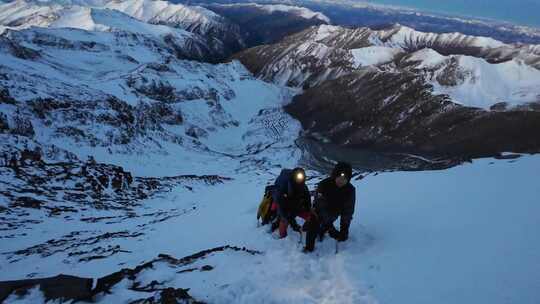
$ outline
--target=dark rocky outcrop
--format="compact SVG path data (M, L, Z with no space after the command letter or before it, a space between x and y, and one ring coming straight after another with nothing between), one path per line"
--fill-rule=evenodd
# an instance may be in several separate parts
M1 87L0 88L0 104L4 103L11 104L15 104L16 102L16 100L10 96L8 89ZM4 78L2 77L6 77L8 76L0 75L0 79Z
M7 30L7 33L1 36L0 37L0 50L7 53L12 55L15 57L26 60L34 60L40 58L40 53L33 49L24 46L14 41L10 38L11 33L15 33L16 31Z
M34 279L0 282L0 302L2 302L9 297L10 294L14 293L20 296L24 296L28 289L39 285L40 290L43 292L46 301L53 300L69 301L70 300L87 300L91 298L92 294L92 287L93 279L87 278L83 278L61 274L54 277L39 279Z
M330 81L308 90L294 98L292 103L286 107L287 111L300 120L304 128L311 133L319 134L337 144L351 147L370 148L385 151L398 151L424 154L474 157L496 155L500 152L508 151L521 152L540 152L540 138L536 135L540 127L540 112L528 110L492 111L461 106L451 102L445 95L433 95L429 84L420 76L410 73L374 72L358 72Z
M9 126L7 116L3 113L0 112L0 133L3 132L5 132L9 130Z
M17 208L15 207L27 208L40 209L43 204L43 202L34 198L28 197L22 196L24 197L19 197L13 201L10 207Z
M222 253L227 251L245 253L252 255L262 254L262 252L234 246L227 245L201 251L191 255L178 259L166 254L159 254L157 258L131 269L126 268L97 279L96 288L92 288L94 279L88 278L81 278L73 276L61 275L49 278L11 281L0 282L0 303L14 293L22 297L28 289L39 285L40 289L44 294L46 300L74 301L93 302L97 295L111 293L114 286L124 280L129 280L128 289L143 293L155 293L150 297L144 297L131 303L160 303L164 304L179 303L189 303L193 304L204 303L196 300L188 293L189 289L170 287L166 286L166 283L155 280L142 287L137 275L146 270L152 270L155 264L164 263L172 268L183 267L204 259L213 254ZM204 272L210 272L215 268L209 264L200 268ZM155 292L159 292L156 296Z

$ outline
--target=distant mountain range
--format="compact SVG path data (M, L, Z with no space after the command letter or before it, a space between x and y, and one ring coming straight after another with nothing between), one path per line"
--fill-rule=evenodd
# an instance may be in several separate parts
M219 104L239 94L224 80L244 69L235 63L223 68L204 64L239 59L255 76L279 86L289 86L301 90L286 109L301 121L308 135L343 146L433 154L478 156L508 151L537 151L540 146L536 135L540 97L540 46L531 44L506 43L493 38L454 33L431 33L396 24L378 28L336 26L335 14L294 5L229 3L198 6L146 0L101 0L33 1L18 0L1 5L0 16L1 90L4 101L0 125L8 132L32 137L42 129L96 146L114 145L121 150L132 150L158 137L170 142L199 141L213 132L209 124L189 124L180 104L188 100L207 99L209 107L202 112L220 127L234 126L235 122ZM395 9L355 5L354 9L362 9L373 13L406 14ZM101 131L86 128L90 122L104 125ZM52 120L46 117L51 109L62 115ZM86 108L85 119L75 122L81 108ZM181 126L188 129L171 132L170 126ZM119 112L108 119L100 112ZM337 3L338 7L351 7L351 3ZM182 79L195 73L189 82ZM330 7L325 1L315 4Z
M488 38L457 34L438 34L421 32L399 25L380 30L321 25L290 36L276 44L259 46L240 53L234 56L261 78L274 83L302 88L304 92L296 96L286 109L301 121L305 130L317 138L322 138L343 146L436 155L450 155L484 156L506 151L537 152L540 146L537 134L540 124L540 54L538 45L510 45Z
M444 33L457 32L469 35L489 37L507 43L517 43L540 44L540 29L531 27L516 25L511 23L494 20L429 13L417 10L352 0L297 0L293 1L269 0L260 0L254 1L242 0L238 1L220 0L213 1L206 0L192 1L188 3L197 3L204 6L208 6L213 3L250 3L254 2L262 4L291 4L308 8L314 11L322 13L330 19L330 24L351 27L370 27L374 29L384 28L397 23L425 32Z

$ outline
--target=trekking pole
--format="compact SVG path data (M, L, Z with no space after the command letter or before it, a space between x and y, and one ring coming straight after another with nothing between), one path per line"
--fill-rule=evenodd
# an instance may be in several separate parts
M339 246L338 245L339 243L336 239L335 244L335 254L338 254L339 250Z

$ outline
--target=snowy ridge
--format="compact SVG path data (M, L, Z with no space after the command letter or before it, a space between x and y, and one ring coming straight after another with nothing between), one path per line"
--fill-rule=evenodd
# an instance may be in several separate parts
M422 24L426 22L429 24L430 20L436 20L436 24L453 24L459 27L471 25L477 27L483 31L490 30L494 30L498 36L504 37L508 34L513 35L518 35L523 38L530 37L532 41L537 41L540 36L540 29L536 27L526 26L498 20L494 20L486 18L477 18L470 16L456 16L445 14L435 14L404 6L384 4L350 0L305 0L301 3L307 4L312 3L338 7L342 9L351 8L364 10L368 12L374 12L375 15L382 16L392 15L396 18L391 18L392 22L403 22L403 19L410 18L411 24ZM445 31L444 27L438 27L438 32Z
M352 49L351 52L354 58L355 66L353 66L357 68L363 66L378 65L390 62L401 52L400 50L393 48L381 46L372 46L368 47L356 49Z
M55 20L59 17L56 12L62 9L62 5L39 5L24 1L14 1L3 4L0 4L0 23L1 25L13 28L27 28L33 26L47 27Z
M140 34L154 36L163 36L169 34L173 34L177 36L194 37L191 33L181 29L177 29L160 25L150 24L130 17L116 10L102 9L91 7L75 5L63 6L56 4L51 4L50 6L36 5L31 2L18 1L6 4L5 10L0 15L0 22L7 27L18 30L28 28L33 26L57 28L76 28L91 31L109 31L120 30Z
M177 56L185 58L203 60L213 54L220 54L219 50L211 49L203 39L199 36L182 29L142 22L116 10L91 8L73 5L65 7L61 6L54 6L50 7L50 17L44 21L41 15L32 14L17 16L26 22L21 24L10 22L9 18L0 19L6 25L4 32L8 29L13 30L20 30L34 26L57 28L69 28L90 31L115 32L124 32L126 36L127 33L140 37L145 36L141 39L153 40L169 48L174 48L178 50ZM33 11L33 4L26 7L23 11L27 13ZM106 35L102 36L97 35L98 40L104 37L111 37ZM86 35L82 34L76 38L80 39Z
M540 70L534 68L527 65L522 61L517 59L497 64L491 64L483 59L469 56L458 55L444 56L431 49L424 49L409 55L405 61L418 62L416 68L421 69L433 86L435 94L447 94L456 102L466 106L477 107L488 109L494 104L503 103L510 107L532 103L540 103Z
M110 153L127 156L115 158L130 170L134 169L125 158L136 157L137 153L169 155L174 161L173 150L181 148L190 151L207 151L210 158L213 152L232 156L245 153L246 149L256 151L271 143L259 138L266 130L248 130L264 123L264 116L254 119L260 109L279 107L280 102L289 98L291 93L255 79L237 62L216 66L177 59L180 44L169 45L171 40L161 40L145 35L126 34L122 32L92 32L75 29L32 28L18 31L8 31L0 37L0 70L7 78L0 81L7 97L19 102L12 105L1 105L8 129L17 129L23 120L24 134L35 136L41 142L49 142L70 151L74 151L82 160L92 152L98 161L115 159ZM96 10L98 19L125 14L119 12ZM247 96L251 89L260 92L259 103ZM122 27L131 25L113 17L110 22L119 22ZM144 28L154 26L128 18ZM151 167L138 172L151 174ZM281 115L269 110L267 115ZM86 111L84 120L79 111ZM249 99L251 106L242 104ZM69 110L59 111L67 105ZM135 166L139 170L144 166Z
M237 57L249 67L251 61L257 62L255 58L260 58L264 64L261 70L256 72L265 80L296 87L301 87L305 84L312 86L329 79L333 79L348 73L358 65L359 59L354 57L351 50L372 45L367 41L371 32L367 29L346 29L341 27L329 25L323 25L312 27L302 32L288 37L276 44L269 46L262 46L241 52Z
M13 29L24 29L32 26L49 27L72 27L90 30L107 30L107 27L96 26L90 15L91 10L112 10L123 13L139 21L138 25L129 29L121 24L125 22L134 25L135 21L130 21L117 15L114 16L123 22L108 21L115 23L115 27L138 34L142 31L147 33L153 23L154 32L181 32L186 35L186 31L194 33L190 37L197 41L190 42L198 48L205 48L212 52L203 58L211 61L228 56L232 49L236 49L243 45L238 28L228 22L222 17L202 7L190 7L182 5L175 5L165 1L136 0L114 1L91 0L69 1L33 1L20 0L0 5L0 25ZM142 24L148 24L145 31ZM216 38L208 40L208 35ZM165 25L171 28L166 29Z
M265 80L297 87L319 85L325 81L335 79L356 71L368 68L382 70L413 71L407 67L407 60L418 62L418 69L429 67L432 72L435 65L439 64L437 73L426 73L427 78L434 81L435 93L448 94L460 104L488 109L494 104L505 102L511 107L539 101L540 58L537 45L508 45L490 38L469 36L458 33L445 34L425 33L398 25L386 30L373 31L367 28L350 29L331 25L320 25L291 36L274 45L257 47L239 54L238 58L248 66L259 57L264 63L263 67L254 71ZM497 83L497 90L489 90L493 83ZM423 73L416 69L414 73Z
M112 9L120 11L144 22L155 23L164 23L179 26L187 26L196 23L208 30L208 28L221 21L222 17L208 10L201 7L190 7L179 4L175 4L165 1L131 0L116 1L106 0L76 0L62 1L50 0L44 1L18 0L5 4L0 15L3 24L12 22L23 23L28 23L28 21L23 19L42 18L55 18L50 14L62 8L67 8L71 6L78 6L107 9Z
M540 70L540 55L538 51L539 45L515 44L506 44L492 38L466 35L459 33L441 33L443 34L421 32L405 26L397 25L388 30L383 30L375 32L371 41L376 45L398 48L408 51L413 51L425 48L431 48L446 55L467 55L485 59L493 63L499 63L516 59L522 60L528 65L532 66Z
M164 24L184 28L198 28L198 33L203 34L208 34L215 26L222 27L223 18L209 10L201 7L190 7L180 4L173 4L167 1L130 0L124 1L105 1L100 5L106 8L113 9L123 12L133 17L146 22L160 24ZM89 5L95 5L96 3L90 0Z
M394 28L388 31L381 31L377 33L378 38L382 40L386 46L393 47L399 47L406 48L415 47L419 45L432 45L434 44L451 47L460 46L465 46L483 48L497 48L506 46L504 43L488 37L480 37L470 36L459 33L444 33L442 34L421 32L405 26L397 25Z
M260 9L265 11L269 13L278 12L287 12L306 19L310 19L314 18L322 21L327 23L331 23L330 18L323 14L319 12L315 12L307 8L296 6L280 4L266 4L246 3L248 4L240 3L235 3L233 4L224 4L221 6L232 7L248 7Z

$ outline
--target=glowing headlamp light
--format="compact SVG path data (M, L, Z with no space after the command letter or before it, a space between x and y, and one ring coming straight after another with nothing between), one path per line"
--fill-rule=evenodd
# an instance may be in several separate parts
M338 179L342 179L344 181L348 181L349 179L346 173L342 172L340 172L337 177Z
M301 172L298 172L297 174L296 172L295 179L297 182L301 182L305 179L305 175Z

